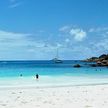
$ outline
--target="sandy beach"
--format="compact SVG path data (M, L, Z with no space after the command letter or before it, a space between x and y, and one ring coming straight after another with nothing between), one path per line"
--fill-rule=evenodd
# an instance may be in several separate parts
M0 88L0 108L108 108L108 85L97 85L91 86L92 85L88 86L81 86L63 87L46 87L42 88L36 87L31 87L26 88L22 87L18 88Z

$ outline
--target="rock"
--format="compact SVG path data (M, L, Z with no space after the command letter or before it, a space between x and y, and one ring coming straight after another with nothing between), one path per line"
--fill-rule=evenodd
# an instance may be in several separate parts
M106 54L101 54L103 55L99 56L99 58L103 58L107 56Z
M97 64L100 65L102 64L101 61L97 61Z
M78 64L77 65L76 63L73 67L78 68L82 66Z
M97 57L92 57L88 59L87 59L83 61L90 62L95 62L97 64L89 64L93 67L100 66L108 66L108 54L102 54L101 56Z
M102 63L107 64L108 62L108 60L103 60Z
M93 57L89 58L83 61L88 62L96 62L98 59L98 57Z
M106 60L102 60L104 61L98 61L97 64L99 66L108 66L108 61Z
M108 55L106 55L105 58L105 60L108 60Z

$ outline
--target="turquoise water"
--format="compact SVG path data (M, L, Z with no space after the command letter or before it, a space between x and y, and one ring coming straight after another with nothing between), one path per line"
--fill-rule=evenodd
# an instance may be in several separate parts
M79 61L63 61L63 63L61 64L56 64L51 61L1 61L0 64L0 87L7 86L44 86L58 86L77 85L100 84L104 84L108 83L108 68L106 67L91 67L90 68L89 63L87 63ZM73 68L74 63L75 64L80 64L83 66L80 68ZM39 80L37 81L35 78L35 76L38 72L39 76ZM22 74L22 77L19 75Z

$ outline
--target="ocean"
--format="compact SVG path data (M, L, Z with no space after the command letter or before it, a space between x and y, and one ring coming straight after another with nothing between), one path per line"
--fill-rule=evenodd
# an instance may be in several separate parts
M108 68L106 67L92 67L91 68L90 63L84 62L77 60L64 60L63 63L54 63L54 62L49 60L49 61L42 60L40 61L0 61L0 87L15 87L26 86L24 87L33 86L37 87L42 86L66 86L71 85L73 86L78 85L103 84L107 84L108 82ZM75 68L72 66L76 64L79 64L83 67L77 68ZM39 79L37 81L35 75L37 74L39 75Z

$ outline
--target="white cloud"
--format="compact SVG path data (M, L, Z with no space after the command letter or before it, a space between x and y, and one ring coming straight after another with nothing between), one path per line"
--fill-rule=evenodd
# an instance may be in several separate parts
M0 50L4 48L4 49L8 49L9 50L12 48L17 48L15 49L20 48L22 49L24 46L30 45L32 44L28 41L28 37L32 35L33 34L19 33L11 32L0 30Z
M91 28L90 27L89 32L101 32L108 31L108 27L98 27L96 28Z
M18 33L5 31L4 30L0 30L0 36L5 37L13 37L18 36L16 37L20 36L18 37L23 36L25 36L26 34L26 36L31 34Z
M12 58L14 54L14 58L16 58L21 59L19 58L29 59L33 58L38 59L45 59L46 57L50 59L50 58L54 56L56 52L57 47L58 48L60 49L61 57L63 54L66 59L67 55L72 59L73 58L72 53L75 54L77 54L77 57L81 57L83 56L84 58L97 55L98 54L104 53L107 49L108 51L108 37L107 30L103 32L95 32L95 36L94 33L92 37L91 33L86 31L80 28L74 28L71 27L68 32L64 33L64 35L58 36L56 38L52 36L50 40L45 40L46 38L47 37L43 38L37 34L32 35L34 34L22 33L10 32L8 31L0 30L0 52L4 54L0 54L0 57L5 58ZM43 36L46 34L44 33L41 35ZM86 40L87 41L83 41L83 40L86 38ZM82 41L81 44L79 41ZM86 37L87 35L88 35L87 39ZM69 51L69 53L66 52ZM102 35L104 34L105 36ZM105 28L103 29L105 30ZM77 41L79 42L76 42Z
M19 3L15 3L10 5L9 8L15 8L21 5L22 3L20 1Z
M55 46L51 46L49 43L48 47L49 48L45 47L45 42L42 40L38 40L38 39L34 41L33 41L29 38L33 36L32 34L24 33L20 33L12 32L8 31L0 30L0 56L3 59L36 59L34 58L38 59L43 57L43 58L47 57L45 56L46 54L47 56L47 51L51 52L53 49L54 51ZM46 53L42 53L47 49L48 49L46 52ZM58 46L60 46L59 43ZM56 46L57 48L57 45Z
M108 39L105 39L101 40L96 44L95 43L95 47L101 50L108 50Z
M61 33L64 33L64 35L62 34L62 37L68 38L68 39L65 39L66 44L67 43L67 41L68 43L70 38L69 37L70 35L73 36L74 40L77 41L83 41L83 38L84 40L87 35L87 32L80 28L78 28L75 26L64 26L59 29L59 30ZM72 38L71 41L73 41Z
M57 42L57 46L56 44L57 48L63 47L62 46L62 44L58 43Z
M70 30L70 26L64 26L60 28L59 31L62 32L68 32Z
M90 28L89 31L90 32L94 32L96 30L94 28Z
M38 50L36 49L40 50L42 49L49 48L51 50L56 48L60 48L64 45L60 44L62 43L56 42L54 44L50 43L46 44L47 43L43 41L45 40L38 40L38 39L34 41L30 40L30 36L31 38L32 34L23 33L19 33L11 32L0 30L0 51L3 47L3 49L7 49L9 50L14 48L15 49L19 48L20 49L27 49L27 51L32 52Z
M9 8L15 8L21 5L23 3L21 1L15 0L9 0L10 2Z
M71 29L70 31L70 35L73 36L76 41L82 41L87 35L87 33L83 30L78 28L76 29Z
M81 28L69 26L71 27L68 30L68 32L63 32L68 29L64 27L62 32L62 30L61 29L62 37L63 39L64 37L64 41L63 45L65 46L67 52L67 50L73 50L70 52L76 53L80 52L83 54L81 55L85 55L80 51L88 52L87 53L85 56L85 59L88 54L90 56L88 57L93 56L97 56L103 53L108 53L108 27L104 27L90 28L87 30L86 31ZM86 39L84 42L83 40L86 38ZM81 43L78 42L82 41L81 42ZM79 47L76 47L77 46Z
M67 37L65 40L66 43L70 42L70 41Z

